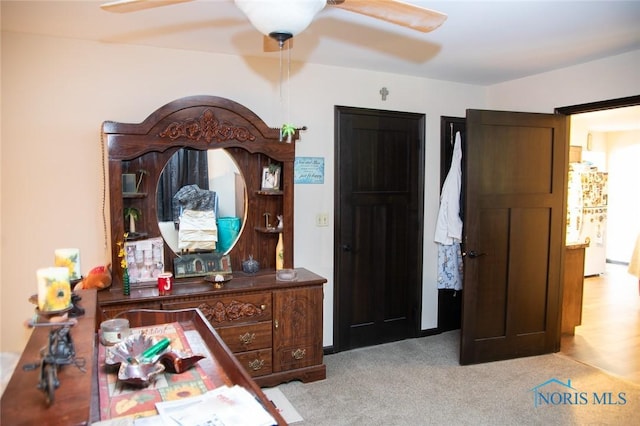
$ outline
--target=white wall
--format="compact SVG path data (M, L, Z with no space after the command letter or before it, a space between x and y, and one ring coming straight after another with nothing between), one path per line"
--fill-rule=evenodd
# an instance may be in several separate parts
M245 105L274 127L280 126L277 62L187 51L102 43L2 32L2 134L1 203L2 263L0 284L1 330L0 351L21 351L30 333L22 324L34 311L26 299L35 292L35 269L52 264L54 248L80 247L83 273L110 260L103 222L103 177L100 129L103 121L140 122L150 113L168 102L185 96L206 94L225 97ZM294 65L290 84L291 98L291 122L308 127L297 147L297 156L325 157L325 183L321 185L297 185L295 191L295 266L303 266L327 278L324 308L324 346L333 344L333 172L334 162L333 117L335 105L341 105L423 113L426 117L426 167L424 281L422 327L426 330L437 326L436 251L431 239L437 213L439 180L439 121L441 115L464 116L465 108L485 108L486 88L382 73L313 65ZM319 212L329 213L330 227L315 228L315 215ZM382 101L378 92L383 85L390 91L387 101Z
M640 199L637 195L640 191L638 187L640 182L640 130L633 131L606 132L607 150L607 163L609 190L609 206L608 211L606 257L610 260L627 263L630 261L637 235L640 233Z
M626 97L640 94L640 74L637 69L640 65L640 49L631 52L587 63L494 85L488 88L488 99L487 103L491 109L552 113L556 107L562 107Z

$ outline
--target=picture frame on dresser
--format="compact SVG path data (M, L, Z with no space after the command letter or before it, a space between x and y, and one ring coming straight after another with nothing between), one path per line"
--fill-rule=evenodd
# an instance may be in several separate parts
M193 253L183 254L174 259L174 274L175 278L194 277L205 276L218 273L224 274L228 274L232 273L231 262L229 256L213 252L205 252L203 253Z
M273 167L269 166L263 168L261 190L278 190L280 187L280 167Z

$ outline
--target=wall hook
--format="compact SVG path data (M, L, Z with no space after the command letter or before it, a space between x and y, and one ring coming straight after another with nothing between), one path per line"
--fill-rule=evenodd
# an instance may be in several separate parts
M454 126L452 121L450 124L450 145L453 146L454 144Z

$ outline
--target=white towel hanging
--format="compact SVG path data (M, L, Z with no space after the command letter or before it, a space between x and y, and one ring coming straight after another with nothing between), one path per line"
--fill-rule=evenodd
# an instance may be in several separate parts
M435 242L448 245L461 241L463 224L460 218L461 169L462 152L460 132L456 132L452 161L450 169L444 182L440 199L440 206L436 225L435 236Z

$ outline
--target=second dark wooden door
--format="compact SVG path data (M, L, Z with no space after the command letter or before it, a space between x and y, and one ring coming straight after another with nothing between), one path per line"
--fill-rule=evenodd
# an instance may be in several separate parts
M467 114L467 134L464 163L465 207L464 241L465 249L462 329L460 363L467 364L543 354L559 350L559 343L562 279L562 260L564 255L566 182L568 145L565 116L558 115L469 110Z
M335 263L336 267L335 290L334 346L339 351L397 340L417 335L420 327L420 300L422 281L422 270L424 166L424 115L343 107L336 107L336 196Z

